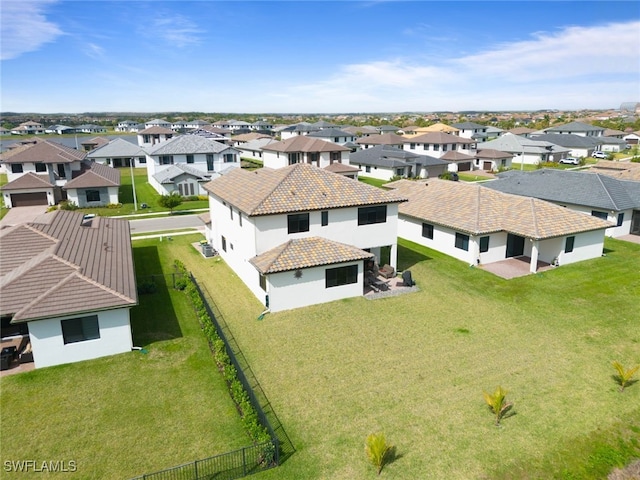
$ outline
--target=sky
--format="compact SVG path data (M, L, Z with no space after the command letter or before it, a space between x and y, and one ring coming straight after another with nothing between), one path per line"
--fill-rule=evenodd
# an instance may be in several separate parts
M144 112L264 113L345 113L530 110L553 109L566 110L618 108L622 102L640 101L640 3L636 1L408 1L170 1L2 0L0 7L0 111L25 113Z

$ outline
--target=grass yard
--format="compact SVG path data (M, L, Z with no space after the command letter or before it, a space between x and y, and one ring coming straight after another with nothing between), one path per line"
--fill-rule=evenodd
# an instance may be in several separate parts
M613 380L612 359L629 366L640 363L640 330L638 311L640 292L640 246L607 238L607 256L535 275L507 281L430 250L402 240L399 249L400 269L411 269L420 289L417 293L372 301L358 298L268 315L261 321L256 320L262 308L220 258L203 260L189 245L175 253L211 292L298 452L280 468L260 474L266 479L330 478L335 479L378 478L364 455L364 439L369 433L381 431L397 449L398 458L383 470L382 477L398 479L575 479L604 478L612 468L640 456L640 382L621 394ZM514 414L497 429L481 395L484 390L492 392L499 384L509 391L507 399L515 403ZM173 241L184 244L188 236Z
M160 286L155 294L140 295L140 305L132 310L134 345L145 347L149 354L134 352L73 364L46 368L1 378L0 417L3 468L6 461L34 459L40 462L51 460L76 461L78 472L50 475L59 478L124 479L237 449L251 443L243 428L222 378L215 365L191 307L183 293ZM138 280L149 274L172 270L172 260L167 249L158 248L155 240L137 240L133 244ZM41 478L43 473L8 473L3 470L2 478Z
M4 199L3 195L0 195L0 219L4 218L4 217L8 212L9 209L5 207L4 203ZM7 173L0 173L0 187L8 183Z

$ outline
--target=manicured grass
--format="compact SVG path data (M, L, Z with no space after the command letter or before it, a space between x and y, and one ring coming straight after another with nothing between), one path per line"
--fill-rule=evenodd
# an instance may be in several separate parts
M366 177L360 177L359 175L358 180L362 182L373 186L380 187L385 184L390 182L387 180L383 180L374 178Z
M140 296L140 305L132 310L132 327L135 345L144 347L149 353L133 352L80 363L40 369L31 372L2 378L0 401L2 441L2 462L14 460L75 460L77 473L58 474L56 478L124 479L229 451L251 444L245 432L187 298L183 293L159 285L157 293ZM154 240L138 240L133 245L139 280L162 269L171 273L172 258L168 250L183 241L178 236L171 244ZM4 473L1 478L41 478L43 473Z
M357 298L270 315L258 322L261 306L219 258L205 260L186 249L183 254L186 265L208 287L298 452L281 467L262 476L277 479L320 478L377 478L364 455L364 440L369 433L383 431L400 457L382 471L387 478L469 479L474 478L603 478L609 470L640 456L640 382L621 394L613 378L612 359L631 366L640 362L640 329L638 325L638 299L640 295L640 246L607 238L607 256L508 281L406 241L399 242L400 269L411 269L420 292L373 301ZM509 391L507 398L515 404L514 415L503 420L501 429L495 427L482 397L483 390L491 391L500 385Z
M3 195L0 195L0 219L4 218L4 217L8 212L9 208L5 208ZM8 177L6 173L0 173L0 187L8 183Z

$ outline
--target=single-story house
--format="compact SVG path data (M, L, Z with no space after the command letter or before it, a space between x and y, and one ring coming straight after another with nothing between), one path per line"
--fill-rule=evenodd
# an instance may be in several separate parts
M605 229L612 225L607 221L578 213L542 200L507 194L490 189L478 184L433 179L426 181L401 180L387 184L409 200L399 205L398 230L399 236L449 255L473 266L491 263L514 257L529 257L530 272L535 273L539 262L561 265L602 256Z
M434 157L414 153L389 145L378 145L351 153L349 159L350 165L358 167L360 176L386 180L390 180L394 177L419 177L424 178L437 176L447 171L448 162Z
M506 133L493 140L483 143L482 149L493 149L509 153L513 155L512 163L514 167L525 164L530 164L535 165L546 162L557 162L562 159L567 157L572 150L547 141L541 141L534 138L529 138L511 133Z
M115 168L126 167L130 167L133 159L133 168L146 167L146 152L138 145L121 138L116 138L104 145L100 146L94 150L90 151L87 155L88 159L111 166Z
M13 226L0 231L0 303L1 334L3 342L12 340L25 349L17 352L21 361L29 361L29 350L36 368L79 361L132 351L132 340L129 311L138 303L129 225L129 221L107 217L95 217L87 220L82 213L58 210L38 217L34 222Z
M510 169L512 165L513 154L493 149L483 149L478 150L475 155L474 168L482 170L496 172L502 169Z

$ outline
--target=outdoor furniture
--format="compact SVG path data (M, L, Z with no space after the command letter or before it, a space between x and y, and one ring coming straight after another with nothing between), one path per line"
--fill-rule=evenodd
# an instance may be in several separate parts
M387 264L386 264L381 268L379 269L378 274L384 277L385 278L389 279L395 276L395 269L391 266Z
M410 270L407 270L402 273L402 277L404 286L406 286L411 287L415 285L415 281L412 280L412 275Z

